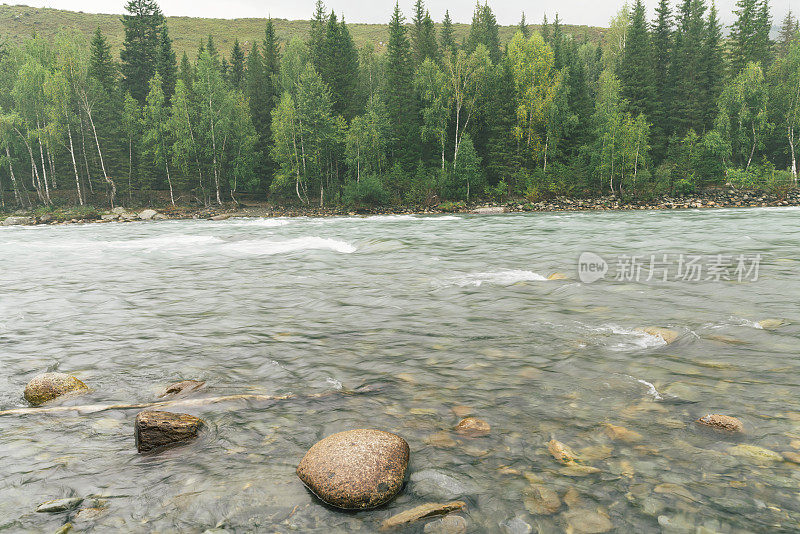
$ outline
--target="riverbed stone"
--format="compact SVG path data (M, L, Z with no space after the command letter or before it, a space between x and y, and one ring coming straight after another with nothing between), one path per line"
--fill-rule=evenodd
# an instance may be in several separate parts
M612 530L613 525L608 516L602 513L588 509L576 509L568 511L564 515L569 528L573 532L585 534L601 534Z
M562 504L560 499L555 491L542 484L531 484L530 488L527 493L524 499L525 508L533 515L550 515L555 513L561 508Z
M230 218L232 216L229 214L219 214L221 215L216 215L211 217L212 222L213 221L224 221Z
M697 420L696 422L702 425L710 427L719 430L737 433L742 433L744 430L744 425L739 419L729 416L717 414L709 414Z
M2 222L2 226L28 225L35 224L35 220L31 217L23 216L13 216L5 218Z
M466 508L466 503L462 501L455 501L447 503L426 503L400 513L394 515L382 522L381 529L385 530L404 525L423 519L446 514Z
M83 502L84 498L67 498L63 499L60 499L48 501L41 504L37 507L36 512L41 513L59 513L72 510L78 507Z
M62 396L69 394L76 394L88 391L89 388L81 381L73 376L62 373L45 373L36 376L28 383L24 391L24 397L32 406L38 406Z
M197 438L200 430L206 425L203 420L187 414L153 411L143 411L137 415L135 423L135 437L138 453L145 453L157 452L171 447L185 444Z
M392 500L400 491L404 482L410 454L409 446L403 438L392 433L370 429L358 429L334 434L320 441L311 447L298 466L296 472L301 481L320 499L330 505L341 509L362 510L376 508Z
M158 212L154 210L150 209L145 209L138 214L139 219L144 220L151 220L156 216Z
M159 398L172 397L183 395L196 391L204 387L206 383L205 381L191 380L186 380L172 384L166 388L159 394Z
M491 431L491 426L485 421L481 419L473 417L467 417L460 422L455 428L455 431L459 434L468 437L481 437L489 435Z
M436 520L426 524L422 531L426 534L465 534L467 531L467 521L463 516L457 515L450 515Z
M553 439L548 443L548 450L556 461L564 465L568 465L575 462L577 459L577 455L568 446L557 440Z
M450 500L467 496L475 493L476 489L468 480L445 473L436 469L427 469L415 472L410 476L411 484L411 488L414 493L422 497Z
M679 333L673 330L665 328L659 327L645 327L637 329L642 332L652 336L659 337L668 345L674 343L679 337Z
M783 457L776 452L759 446L746 444L739 444L728 449L729 454L752 461L757 464L764 465L783 461Z

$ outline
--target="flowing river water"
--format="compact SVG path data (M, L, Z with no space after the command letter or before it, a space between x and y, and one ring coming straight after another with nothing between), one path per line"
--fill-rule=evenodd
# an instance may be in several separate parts
M243 219L0 229L0 410L24 406L22 391L32 375L53 370L75 374L93 389L89 395L62 404L151 402L165 385L188 378L208 381L203 395L296 394L298 399L276 402L215 404L182 410L205 419L210 427L195 443L154 456L137 455L133 437L134 411L0 416L0 532L54 532L70 521L78 532L372 532L390 515L422 503L464 499L469 532L584 532L612 528L617 532L787 532L800 530L800 466L770 454L800 452L800 305L800 209L772 209L527 214L495 216ZM334 432L363 427L393 431L406 439L412 448L408 482L397 500L378 510L346 514L321 505L295 476L295 466L313 443ZM758 280L675 279L579 281L577 263L584 251L608 258L623 255L762 255ZM709 412L738 416L747 428L742 436L719 434L692 422ZM574 470L556 463L546 447L551 438L570 446L592 470ZM35 513L40 502L84 496L93 512ZM451 430L469 412L491 424L491 435L466 439ZM637 328L666 327L680 336L672 344ZM366 383L375 390L358 396L337 393ZM567 280L546 280L555 271L567 274ZM405 529L422 533L424 520Z

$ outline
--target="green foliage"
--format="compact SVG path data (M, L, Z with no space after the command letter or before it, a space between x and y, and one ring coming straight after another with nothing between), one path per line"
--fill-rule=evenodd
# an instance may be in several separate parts
M357 208L374 207L386 205L389 200L389 196L384 188L380 177L373 175L367 175L357 182L351 182L346 185L344 189L343 199L346 205L350 207Z
M125 31L125 41L120 56L122 60L121 67L124 87L134 98L143 103L148 92L148 85L150 80L156 72L159 61L159 54L162 29L166 21L160 8L155 0L129 0L126 6L127 14L123 15L122 19Z

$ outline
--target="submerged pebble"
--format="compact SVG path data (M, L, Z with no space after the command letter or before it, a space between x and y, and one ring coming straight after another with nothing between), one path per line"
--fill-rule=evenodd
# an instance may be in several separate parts
M743 423L737 418L729 416L716 414L710 414L699 419L695 422L719 430L737 433L740 433L744 431Z
M84 498L64 498L66 499L51 500L43 503L37 507L36 512L43 513L59 513L75 509L83 502Z
M473 417L469 417L464 419L457 425L455 429L458 434L468 437L481 437L489 435L491 430L490 426L486 421Z

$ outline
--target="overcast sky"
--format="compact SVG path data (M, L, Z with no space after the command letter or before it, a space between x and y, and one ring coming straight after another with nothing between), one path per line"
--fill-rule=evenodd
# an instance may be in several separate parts
M313 12L314 0L161 0L160 4L167 15L224 18L267 17L294 19L308 19ZM605 26L624 0L495 0L490 2L501 24L507 25L519 22L521 12L525 10L529 23L540 22L545 11L551 18L557 11L566 23ZM384 23L388 21L395 0L327 0L326 5L339 13L343 12L349 22ZM19 3L33 6L102 13L122 13L126 2L119 0L23 0ZM474 4L472 0L427 0L426 4L437 22L443 17L445 10L449 9L453 19L458 22L470 22ZM800 0L771 0L777 26L791 5L794 12L800 12ZM732 10L736 0L716 0L725 23L730 22ZM414 0L402 0L400 6L409 17ZM646 0L652 19L652 10L659 0Z

